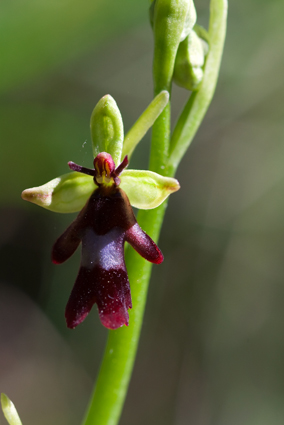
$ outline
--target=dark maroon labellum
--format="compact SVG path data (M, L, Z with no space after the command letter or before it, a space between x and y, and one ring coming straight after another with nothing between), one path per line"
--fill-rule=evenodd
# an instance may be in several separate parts
M97 304L101 321L104 326L110 329L116 329L129 323L128 309L132 307L129 282L124 259L124 244L126 240L143 257L153 263L160 264L163 260L163 255L155 243L138 225L131 206L125 192L118 187L119 175L128 162L126 157L119 167L115 170L111 155L103 153L98 155L94 161L95 170L86 169L73 163L69 163L70 168L92 175L99 186L93 193L85 206L74 221L54 244L52 252L52 259L54 263L59 264L65 261L74 253L78 246L82 241L82 252L80 269L66 308L65 316L68 328L74 328L83 321L95 303Z

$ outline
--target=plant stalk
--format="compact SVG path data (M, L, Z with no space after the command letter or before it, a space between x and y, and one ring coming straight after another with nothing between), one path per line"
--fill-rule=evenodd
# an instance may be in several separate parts
M117 425L123 406L135 359L142 323L152 265L146 261L133 250L128 247L126 254L126 263L131 287L133 307L130 313L129 326L110 331L102 363L96 385L92 395L86 415L82 425ZM181 159L189 145L197 130L211 101L216 86L225 37L227 13L227 0L211 0L210 7L210 21L209 26L210 48L205 67L203 83L199 91L192 94L179 119L173 134L168 156L170 129L170 105L166 107L164 111L153 126L151 155L150 160L150 169L164 175L173 176ZM166 207L166 202L156 209L145 211L139 211L138 220L141 227L157 242L160 232ZM170 87L166 88L170 91Z

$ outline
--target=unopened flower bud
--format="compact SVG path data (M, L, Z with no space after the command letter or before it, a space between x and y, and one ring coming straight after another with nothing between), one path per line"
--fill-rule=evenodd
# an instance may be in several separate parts
M164 89L168 90L170 89L173 73L175 58L184 28L186 17L188 13L189 5L190 0L156 0L151 5L150 12L154 35L155 44L154 45L154 58L153 69L155 92L157 93Z
M203 78L203 66L205 62L205 57L208 51L208 45L206 41L199 37L199 36L193 29L189 34L184 41L180 43L177 54L175 62L174 74L173 79L176 84L189 90L196 90L201 82Z

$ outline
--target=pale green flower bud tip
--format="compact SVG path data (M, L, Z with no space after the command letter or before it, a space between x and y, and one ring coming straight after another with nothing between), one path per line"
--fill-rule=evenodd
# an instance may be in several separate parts
M166 189L170 194L175 192L179 190L180 189L180 185L178 180L173 178L168 178L167 183L165 187L166 187Z
M3 393L1 393L1 404L4 415L9 424L10 425L22 425L22 423L20 419L16 409L14 405L7 395Z
M112 157L117 166L120 162L124 136L123 123L119 109L114 99L110 95L106 95L100 99L100 100L95 107L91 116L90 124L93 147L93 153L95 158L100 152L108 152Z

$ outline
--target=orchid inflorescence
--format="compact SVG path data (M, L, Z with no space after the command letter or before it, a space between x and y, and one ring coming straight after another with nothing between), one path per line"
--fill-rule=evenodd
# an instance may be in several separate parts
M180 162L198 130L213 96L217 80L226 32L227 0L210 0L210 15L208 31L196 25L197 16L193 0L150 0L150 17L154 39L153 72L154 99L125 136L120 112L113 98L107 94L98 102L91 116L91 133L93 145L94 168L88 168L69 162L72 172L56 178L41 186L25 190L22 194L22 198L52 211L63 213L79 212L77 217L55 243L52 250L52 261L58 265L68 259L82 242L81 266L66 308L67 327L73 328L83 321L96 302L102 324L111 329L101 367L84 421L84 425L98 425L117 424L121 413L133 366L143 318L151 265L142 259L158 264L163 261L163 255L155 243L142 229L143 228L156 240L158 239L166 207L164 200L172 193L179 189L179 182L173 178ZM127 169L128 163L137 144L153 124L149 164L152 171ZM191 92L172 132L171 127L171 107L169 99L173 81ZM3 410L10 425L21 425L12 404L4 397L2 401ZM143 210L154 209L150 212L140 211L138 217L139 225L130 206ZM142 256L138 257L131 247L126 249L127 271L124 256L125 241ZM130 290L132 284L133 311L129 320L128 311L132 305ZM130 326L113 332L129 322Z
M133 212L131 205L144 209L155 208L163 202L169 194L179 189L179 182L173 178L165 177L151 171L127 170L128 162L127 154L131 155L135 147L168 102L168 92L162 92L157 96L144 113L141 119L137 121L124 139L121 115L113 98L108 95L103 97L94 109L91 119L91 128L94 156L94 169L87 168L69 161L68 165L73 172L55 179L40 187L25 190L22 194L23 199L30 201L53 211L62 212L72 212L81 210L77 217L55 243L52 250L52 261L56 264L61 264L69 258L82 242L81 264L77 278L66 307L65 315L68 328L74 328L84 320L95 303L98 307L100 319L103 325L110 329L116 329L129 323L128 309L132 307L129 282L124 257L124 245L127 241L141 256L152 263L159 264L163 261L163 255L155 243L140 227ZM122 153L124 157L121 163Z

